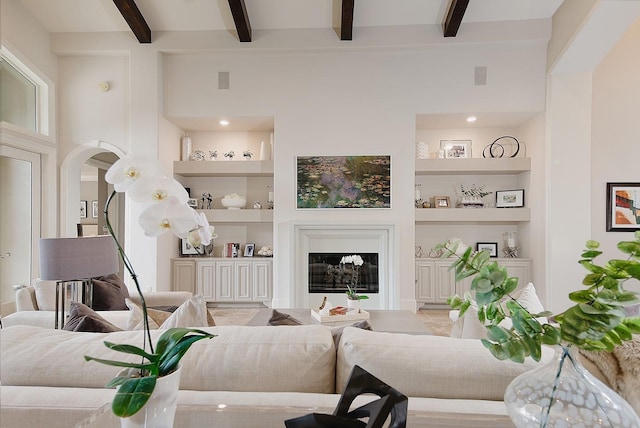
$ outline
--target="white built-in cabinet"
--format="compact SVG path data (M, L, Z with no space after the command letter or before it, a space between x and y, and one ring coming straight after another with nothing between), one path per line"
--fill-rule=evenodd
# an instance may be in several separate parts
M430 305L446 305L448 297L455 295L461 296L470 289L472 278L467 278L457 283L455 282L455 270L448 270L452 263L452 259L422 258L417 258L415 262L416 294L416 299L419 304ZM496 259L500 265L506 268L509 276L518 278L519 287L526 285L531 279L531 259L517 258L502 258Z
M172 285L174 290L190 291L196 294L202 294L207 302L224 303L251 303L262 302L269 305L272 297L272 266L273 260L269 258L240 258L236 259L224 258L195 258L178 258L172 259Z

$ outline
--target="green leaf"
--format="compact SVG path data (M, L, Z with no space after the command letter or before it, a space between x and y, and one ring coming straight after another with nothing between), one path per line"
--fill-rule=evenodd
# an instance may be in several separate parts
M119 417L128 417L133 415L139 411L148 401L156 385L157 376L147 376L138 378L131 378L121 384L117 391L112 404L112 410L115 415Z
M580 291L571 292L568 296L570 300L579 303L587 303L591 302L594 298L594 294L592 291L588 290L578 290Z
M203 339L212 337L197 335L183 337L178 344L168 349L166 353L162 355L159 367L159 372L160 376L166 375L176 369L179 362L184 355L193 344L198 341Z
M146 352L142 349L138 347L132 345L122 344L114 344L110 342L105 341L104 343L106 347L115 351L141 356L145 358L150 361L156 361L158 356L155 354L150 354Z
M152 363L134 363L111 360L100 359L88 356L84 356L86 361L95 361L107 365L119 367L137 368L145 370L150 370L156 366Z

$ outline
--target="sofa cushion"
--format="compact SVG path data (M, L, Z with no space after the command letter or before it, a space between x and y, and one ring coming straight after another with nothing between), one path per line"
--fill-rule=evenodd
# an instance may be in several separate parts
M121 280L117 274L112 274L92 279L93 289L92 304L92 308L97 311L120 310L126 310L127 306L125 303L125 299L129 297L129 293L125 283Z
M83 332L108 333L122 330L109 322L87 306L79 302L72 301L70 304L70 309L68 318L63 327L63 329L68 331Z
M466 339L454 339L449 337L376 332L347 327L344 331L337 352L336 385L338 392L345 386L353 366L357 364L392 387L411 397L421 397L467 399L502 400L507 385L518 375L541 364L528 359L524 364L497 360L478 340ZM542 361L546 362L553 357L553 349L544 347Z
M323 326L308 325L282 328L247 326L226 326L206 327L202 329L218 336L212 339L197 341L181 361L184 369L181 376L181 389L191 390L301 392L335 393L335 346L329 329ZM142 346L144 331L125 331L110 333L83 333L46 329L31 326L17 325L3 329L0 353L2 386L20 385L101 388L118 372L118 368L83 359L85 355L107 359L137 361L137 357L123 354L104 347L104 341ZM153 344L164 331L154 329L151 333Z

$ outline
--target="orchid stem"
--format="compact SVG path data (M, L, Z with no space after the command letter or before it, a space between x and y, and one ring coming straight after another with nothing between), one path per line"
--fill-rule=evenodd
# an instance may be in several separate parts
M151 340L151 336L147 314L147 308L145 299L143 294L136 274L131 263L119 241L116 237L109 219L108 210L111 202L117 192L113 191L108 198L103 211L105 218L106 225L110 234L115 242L120 256L126 269L133 280L140 298L144 316L143 318L144 328L146 336L144 336L143 349L146 349L146 341L148 340L151 354L154 354L153 344Z

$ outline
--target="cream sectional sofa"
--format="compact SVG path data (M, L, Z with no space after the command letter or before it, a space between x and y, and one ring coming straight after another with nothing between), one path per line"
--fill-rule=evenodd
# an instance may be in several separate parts
M47 328L54 328L55 320L55 282L35 280L32 286L25 287L16 291L16 311L2 318L2 326L7 327L15 325L29 325ZM187 291L171 291L167 292L145 292L145 301L148 307L178 306L191 298L193 294ZM111 323L121 329L126 330L130 315L130 310L111 310L107 311L97 311L97 313ZM128 297L136 304L140 305L140 297L136 294L132 294Z
M299 406L308 409L331 411L335 406L353 366L357 364L409 397L409 412L442 412L458 414L498 415L509 425L502 399L506 386L517 375L534 367L537 363L518 364L498 361L478 341L435 336L374 332L351 327L343 328L338 345L334 343L333 329L320 325L297 326L220 326L204 328L218 336L213 339L197 342L183 360L179 405ZM102 341L140 344L142 331L127 331L112 333L79 333L28 326L12 326L1 330L1 401L0 424L3 428L33 426L70 427L113 399L114 391L102 386L115 374L115 368L83 360L84 355L115 357L115 353L105 348ZM429 418L423 418L424 425L414 423L408 426L429 426ZM544 353L543 361L551 357L552 351ZM152 333L155 339L162 332L156 329Z

